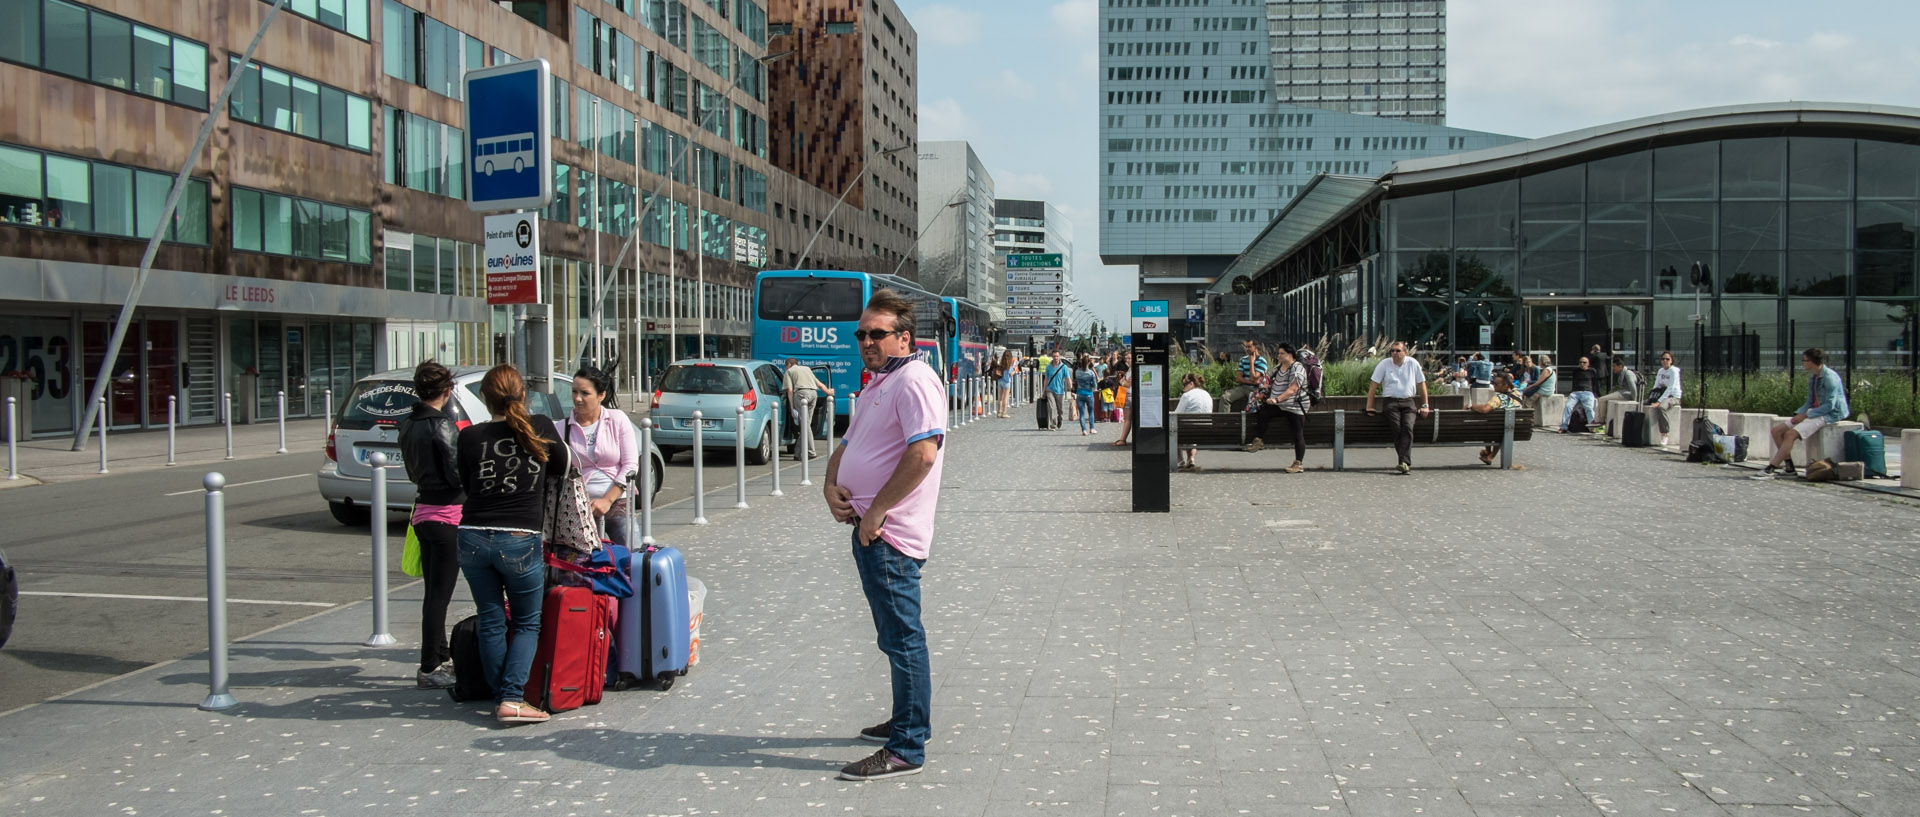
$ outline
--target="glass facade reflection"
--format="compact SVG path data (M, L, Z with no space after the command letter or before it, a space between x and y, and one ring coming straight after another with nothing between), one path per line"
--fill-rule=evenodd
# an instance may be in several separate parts
M1888 128L1843 137L1844 128L1829 127L1813 133L1701 139L1726 132L1699 128L1686 143L1661 144L1657 136L1621 153L1620 143L1488 171L1396 167L1366 202L1319 232L1327 237L1353 228L1377 233L1344 249L1317 238L1301 242L1252 273L1257 291L1280 294L1299 325L1280 329L1287 339L1384 332L1434 351L1547 352L1561 359L1601 345L1646 372L1661 349L1719 370L1738 345L1761 350L1749 365L1773 369L1793 364L1801 347L1820 346L1852 368L1903 368L1913 365L1912 345L1920 328L1916 229L1920 227L1920 126L1909 137ZM1359 318L1298 308L1320 292L1309 284L1356 271L1367 307Z
M1869 139L1792 137L1719 140L1641 150L1499 181L1383 201L1395 311L1388 323L1400 336L1427 347L1475 348L1488 302L1503 302L1507 313L1532 300L1615 302L1662 299L1687 300L1676 320L1660 321L1661 310L1644 310L1641 325L1582 331L1626 347L1635 333L1665 344L1693 345L1692 301L1697 292L1708 310L1702 321L1710 334L1761 333L1764 349L1783 355L1787 344L1845 346L1840 331L1859 298L1888 299L1896 327L1916 292L1915 229L1920 217L1920 145ZM1876 332L1876 350L1853 344L1860 354L1889 359L1905 355L1909 331ZM1565 345L1527 336L1525 347L1545 351ZM1541 323L1594 323L1559 314ZM1694 264L1702 265L1706 280L1694 281Z

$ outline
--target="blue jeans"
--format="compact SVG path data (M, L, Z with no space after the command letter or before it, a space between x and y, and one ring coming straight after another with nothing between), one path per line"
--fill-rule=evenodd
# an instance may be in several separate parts
M1583 406L1589 423L1594 419L1596 409L1595 396L1591 391L1575 391L1570 394L1560 426L1560 430L1564 431L1568 430L1568 423L1576 406ZM1587 429L1583 428L1577 430L1584 431Z
M921 616L920 577L924 560L910 558L879 538L863 548L856 525L852 538L853 554L877 632L879 649L890 658L893 702L890 739L886 747L897 759L919 766L925 763L925 744L930 736L931 682L930 657Z
M458 537L459 563L478 610L478 634L482 671L495 692L496 703L524 701L523 692L538 644L544 589L544 563L539 534L461 528ZM512 618L507 620L510 605Z
M1090 431L1095 429L1095 420L1097 416L1095 395L1089 393L1077 393L1076 397L1079 410L1080 424L1082 431Z

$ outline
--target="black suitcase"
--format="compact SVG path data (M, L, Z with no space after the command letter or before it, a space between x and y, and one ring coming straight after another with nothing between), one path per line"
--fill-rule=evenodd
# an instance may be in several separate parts
M1651 434L1648 414L1642 412L1626 413L1622 419L1621 436L1623 447L1651 447Z
M1050 394L1042 394L1039 398L1035 400L1038 430L1046 430L1049 428L1050 412L1049 404Z
M452 627L449 649L454 667L455 684L447 690L453 700L457 702L485 700L490 702L494 697L494 692L481 664L477 632L477 616L469 616Z

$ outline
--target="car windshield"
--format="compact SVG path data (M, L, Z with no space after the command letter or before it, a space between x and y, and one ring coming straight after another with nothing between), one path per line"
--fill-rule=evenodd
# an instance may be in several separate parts
M738 367L704 364L671 366L664 376L660 387L663 392L690 394L742 394L749 390L744 371Z

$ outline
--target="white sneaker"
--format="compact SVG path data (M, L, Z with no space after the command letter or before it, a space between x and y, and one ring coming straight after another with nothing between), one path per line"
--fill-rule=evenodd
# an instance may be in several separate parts
M1666 447L1670 445L1670 438L1664 435L1660 440L1659 445L1662 447Z

